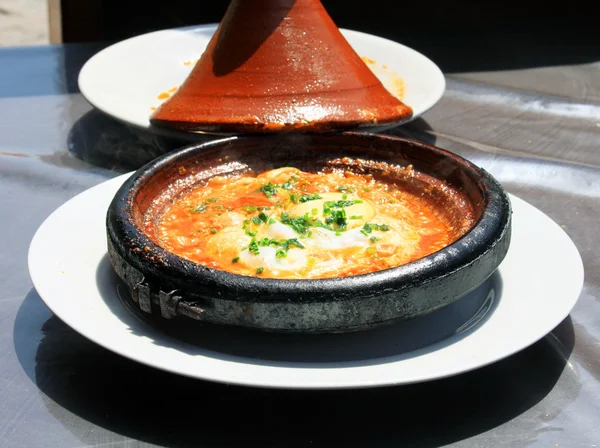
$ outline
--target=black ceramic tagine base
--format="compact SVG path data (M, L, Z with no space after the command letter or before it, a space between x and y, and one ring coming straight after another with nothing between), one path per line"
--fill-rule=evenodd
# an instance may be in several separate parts
M188 344L188 353L202 353L205 349L218 356L230 356L274 362L309 363L378 363L390 357L403 356L424 349L433 350L441 344L451 343L467 335L486 321L493 312L502 295L502 280L499 273L494 273L490 278L469 294L449 305L429 314L363 331L355 331L321 334L267 332L259 329L194 321L183 316L165 320L159 313L152 314L142 311L132 298L129 287L119 279L115 279L118 296L125 308L147 326L169 337Z
M181 315L194 320L279 332L298 333L325 333L363 330L428 314L456 301L485 282L504 259L510 243L510 203L504 190L489 174L456 155L432 146L400 138L369 134L345 133L336 134L259 137L234 137L185 148L155 160L139 170L123 184L109 208L107 219L109 254L113 268L130 290L133 301L140 310L168 320ZM447 182L467 199L477 218L475 225L462 237L442 250L409 264L369 274L330 279L284 280L242 276L204 267L168 252L155 244L141 229L140 223L149 204L163 189L185 173L196 181L249 167L258 172L283 166L293 166L306 171L317 169L345 156L404 166L411 164L415 170L437 180Z

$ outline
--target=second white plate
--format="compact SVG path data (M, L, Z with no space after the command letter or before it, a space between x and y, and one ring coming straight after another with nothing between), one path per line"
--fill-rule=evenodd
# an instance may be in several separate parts
M152 109L160 105L169 92L181 85L191 71L194 61L200 57L216 29L216 23L197 27L165 30L145 34L119 42L101 51L88 60L80 72L78 81L81 92L94 107L124 122L143 128L157 130L150 126L149 119ZM360 56L369 59L367 63L390 92L397 94L399 77L404 86L404 96L400 99L413 108L413 119L420 116L438 102L445 90L445 79L440 69L429 59L417 51L396 42L361 32L341 29L342 33Z
M567 316L578 299L583 283L583 265L577 249L563 230L542 212L515 196L510 196L514 211L512 241L509 252L495 275L475 292L484 295L468 297L428 316L377 330L341 335L315 335L307 337L292 337L211 326L202 326L194 330L195 341L185 341L171 336L139 319L124 306L119 297L118 284L107 257L105 219L107 207L128 173L87 190L61 206L42 224L33 239L29 253L29 270L35 287L43 300L58 317L82 335L116 353L156 368L196 378L244 385L285 388L353 388L412 383L445 377L478 368L506 357L532 344L546 335ZM440 329L451 320L463 324L448 334L440 335Z

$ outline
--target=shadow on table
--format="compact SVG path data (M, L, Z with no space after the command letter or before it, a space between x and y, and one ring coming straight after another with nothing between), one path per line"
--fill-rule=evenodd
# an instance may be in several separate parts
M158 135L152 132L122 123L94 109L85 114L75 122L68 135L67 142L68 151L79 159L98 167L123 173L138 169L148 162L164 154L187 145L205 142L217 139L222 137L215 135L195 135L188 140L169 136ZM428 131L432 130L427 122L420 117L409 123L390 129L385 133L418 140L434 145L436 137Z
M93 109L85 114L75 122L68 134L67 141L67 147L69 152L79 159L98 167L123 173L138 169L148 162L166 153L191 143L188 141L154 134L146 130L122 123L97 110Z
M44 402L50 413L85 444L89 441L89 425L73 417L71 413L109 431L146 442L175 447L208 446L312 446L398 446L437 447L463 440L498 427L520 415L518 423L497 430L504 440L516 440L522 446L529 444L544 430L538 419L549 422L578 397L580 387L577 373L567 361L574 345L574 334L572 321L568 317L546 338L512 357L476 371L438 381L407 386L345 391L299 391L258 389L222 385L181 377L147 367L113 354L82 337L49 313L33 289L25 299L17 315L14 327L15 349L21 365L41 391ZM544 409L527 412L551 392L557 381L568 382ZM101 440L99 431L95 431L93 440Z

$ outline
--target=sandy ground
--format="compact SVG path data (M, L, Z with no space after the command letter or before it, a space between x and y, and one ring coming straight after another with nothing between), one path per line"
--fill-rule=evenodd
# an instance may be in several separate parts
M0 47L31 45L41 45L49 43L48 17L47 4L47 0L0 0Z

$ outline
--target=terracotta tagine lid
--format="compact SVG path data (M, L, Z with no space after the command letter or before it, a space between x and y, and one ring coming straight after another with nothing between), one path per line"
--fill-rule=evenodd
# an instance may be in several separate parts
M155 111L150 122L156 126L189 131L244 133L249 132L289 132L293 131L314 132L398 123L412 117L412 109L390 94L341 34L319 0L231 0L228 10L202 56L178 91Z

